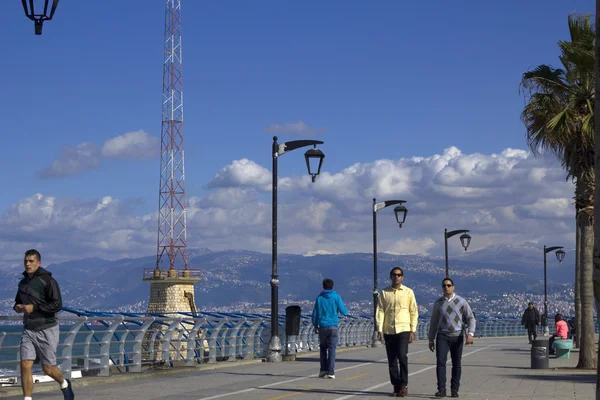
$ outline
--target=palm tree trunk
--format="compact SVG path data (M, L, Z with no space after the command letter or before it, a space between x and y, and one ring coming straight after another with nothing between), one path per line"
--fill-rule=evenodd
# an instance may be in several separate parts
M595 143L595 166L595 187L594 210L600 210L600 185L596 181L597 177L600 177L600 101L595 101L594 108L595 127L594 131ZM600 217L596 218L594 214L594 231L595 235L594 246L594 262L593 275L594 295L596 303L596 309L600 311L600 242ZM596 0L595 27L595 63L594 67L595 73L595 99L599 99L600 93L600 28L600 0ZM596 400L600 400L600 364L597 369ZM599 340L597 359L600 359L600 340Z
M580 344L579 362L577 367L583 369L592 369L596 368L595 324L593 319L594 315L594 286L592 278L594 268L593 259L594 246L593 211L593 207L588 205L587 207L582 207L578 214L578 224L581 229L581 249L580 262L581 266L580 285L580 293L582 306L581 319L581 332L579 336ZM577 186L588 186L581 180L577 180Z
M580 228L576 218L576 250L575 254L576 260L575 264L574 299L575 316L576 328L576 334L578 338L581 331L581 307L580 284L581 266L580 262L581 246L581 241ZM580 341L576 340L575 348L580 348ZM576 213L577 216L578 209Z

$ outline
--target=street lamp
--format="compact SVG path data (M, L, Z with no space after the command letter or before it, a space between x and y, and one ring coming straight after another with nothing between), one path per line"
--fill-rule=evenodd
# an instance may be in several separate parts
M547 258L546 256L548 252L556 251L555 253L558 260L561 264L564 259L566 253L562 250L564 246L555 246L547 248L544 244L544 311L542 325L544 330L544 334L546 337L549 333L548 323L547 302L547 271L546 273Z
M35 35L41 35L43 22L47 20L51 20L57 7L59 0L52 0L51 8L49 14L48 12L49 4L50 0L44 0L43 9L42 13L39 12L41 7L41 0L22 0L22 3L26 16L30 19L34 21L35 31ZM34 3L38 3L38 7L35 7L34 8ZM36 14L36 8L38 12Z
M296 149L307 146L314 146L314 148L306 151L305 156L308 172L314 183L320 172L325 155L320 150L316 149L316 144L322 144L325 142L313 140L297 140L278 144L278 136L273 136L272 155L273 159L272 174L272 271L270 284L271 286L271 337L268 344L268 350L267 361L272 362L282 362L281 352L282 348L281 341L278 334L278 294L279 284L277 268L277 190L278 168L278 158L284 154Z
M460 237L461 243L466 252L471 240L471 236L466 233L470 230L456 230L449 232L445 228L444 232L445 254L446 279L449 277L448 258L448 239L458 234L463 233Z
M376 202L376 198L373 198L373 261L374 265L373 270L374 277L373 298L373 313L374 329L371 347L377 347L381 346L381 342L377 338L376 314L378 299L377 268L377 238L376 234L377 230L376 223L376 212L391 205L400 204L394 208L394 212L397 222L401 228L406 219L407 211L406 207L401 204L406 203L404 200L391 200L378 203Z

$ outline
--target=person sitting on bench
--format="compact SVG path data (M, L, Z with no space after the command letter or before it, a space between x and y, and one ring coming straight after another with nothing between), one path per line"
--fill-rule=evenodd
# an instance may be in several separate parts
M561 314L557 313L555 316L555 320L556 332L553 336L549 338L549 354L554 356L555 352L553 345L554 341L558 339L558 340L563 339L567 339L569 330L567 323L563 320Z

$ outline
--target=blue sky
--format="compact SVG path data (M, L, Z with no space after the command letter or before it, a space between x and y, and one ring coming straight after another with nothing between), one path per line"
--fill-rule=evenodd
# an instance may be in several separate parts
M218 172L236 160L246 159L269 170L271 135L264 132L267 125L303 122L307 127L326 130L322 149L327 156L323 169L334 175L355 164L372 165L378 160L398 160L439 155L453 145L466 155L479 153L489 156L509 148L525 150L524 129L519 117L524 101L517 89L522 72L541 63L558 64L556 42L568 38L567 17L570 12L593 13L593 1L418 2L367 1L183 1L183 29L187 196L205 197L216 191L207 186ZM155 213L157 208L158 158L117 159L101 158L98 165L71 176L43 179L35 175L58 158L64 147L94 142L98 147L111 138L141 130L154 137L160 135L164 0L61 1L53 20L45 23L42 37L33 35L33 23L25 18L19 1L3 3L0 26L4 55L0 68L4 81L0 105L3 122L4 155L0 160L5 188L0 199L0 226L12 227L11 207L37 193L80 205L109 196L128 206L132 217ZM280 160L280 175L298 179L306 173L301 151ZM250 191L261 202L268 202L268 192L242 183L237 189ZM9 238L4 240L5 248L20 254L22 242L11 243ZM307 196L316 201L330 201L313 192ZM248 242L246 246L264 250L262 244ZM425 238L427 233L414 231L415 238ZM562 177L556 183L570 192ZM197 229L213 228L198 221ZM297 139L292 135L279 135L285 140ZM340 219L353 218L343 210ZM225 239L214 247L226 246Z

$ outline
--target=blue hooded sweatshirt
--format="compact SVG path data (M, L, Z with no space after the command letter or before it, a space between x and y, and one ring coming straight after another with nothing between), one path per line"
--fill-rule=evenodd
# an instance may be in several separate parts
M348 315L348 310L344 305L340 296L333 290L323 290L317 298L313 309L312 318L312 323L315 328L334 327L338 327L338 312L344 315Z

